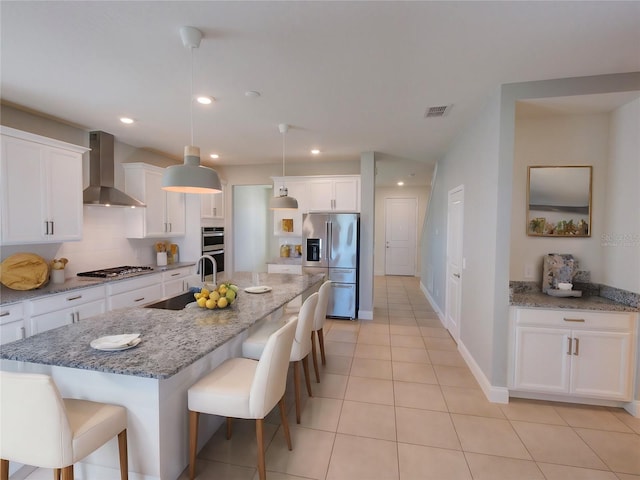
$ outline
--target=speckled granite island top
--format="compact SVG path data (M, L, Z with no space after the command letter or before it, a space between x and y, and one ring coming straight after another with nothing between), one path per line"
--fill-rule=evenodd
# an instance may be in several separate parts
M176 311L137 307L111 311L80 322L58 328L2 346L0 350L0 358L4 359L150 378L167 379L220 346L310 288L318 286L324 275L260 274L261 283L272 287L272 291L262 294L252 294L244 292L244 288L251 285L251 273L239 273L230 280L240 287L238 298L228 309L212 310L188 307L180 311ZM102 336L139 332L143 341L132 349L113 352L95 350L89 345L91 341Z
M514 293L510 303L513 306L517 306L535 308L572 309L610 311L638 312L638 308L630 306L599 296L569 297L555 297L539 292L527 292L525 293Z

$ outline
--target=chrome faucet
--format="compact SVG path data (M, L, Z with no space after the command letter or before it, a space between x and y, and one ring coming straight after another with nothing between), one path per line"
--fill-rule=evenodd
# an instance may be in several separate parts
M202 283L206 282L205 281L205 265L204 263L207 258L211 261L213 268L213 282L212 280L213 285L217 285L217 265L216 261L214 257L210 255L203 255L199 257L196 263L196 274L200 273L200 278ZM202 262L202 268L199 267Z

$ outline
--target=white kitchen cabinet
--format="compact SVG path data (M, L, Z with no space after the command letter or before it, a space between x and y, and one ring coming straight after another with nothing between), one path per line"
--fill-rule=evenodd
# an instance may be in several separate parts
M195 267L187 267L183 268L175 269L165 271L162 273L163 297L171 297L183 293L188 289L185 280L188 276L192 275Z
M22 339L26 337L26 331L24 317L24 307L23 303L18 303L0 307L0 345L8 343L17 340Z
M184 236L186 228L185 218L186 210L184 194L162 190L161 185L164 168L142 163L123 164L125 171L125 192L130 195L140 200L146 204L146 208L127 209L127 238L163 238Z
M156 300L160 299L163 295L162 274L148 274L126 280L111 283L107 285L108 308L111 310L122 308L146 305Z
M278 264L268 263L267 266L267 273L280 273L293 274L302 275L302 268L301 264Z
M200 194L201 206L201 218L206 219L224 219L224 204L225 186L226 182L221 181L222 191L214 194Z
M32 335L65 325L79 322L106 311L105 286L97 286L89 288L74 290L60 294L48 296L31 301L30 334Z
M533 392L602 399L628 401L632 397L635 374L637 315L631 313L513 308L511 314L512 348L512 363L510 377L510 388L518 391Z
M0 175L0 181L2 193L0 243L4 245L61 242L81 240L83 220L82 155L89 149L5 127L2 127L2 147Z
M312 179L308 181L308 211L345 211L358 212L360 209L360 176L334 176L330 177Z
M278 196L280 186L284 184L288 187L289 195L297 199L299 208L295 210L274 210L274 235L279 236L289 236L300 237L302 233L302 214L314 211L333 211L337 212L344 211L358 212L360 208L360 175L338 175L336 176L308 176L284 177L273 177L274 184L273 191L274 196ZM293 232L284 232L282 228L282 221L285 217L293 219Z

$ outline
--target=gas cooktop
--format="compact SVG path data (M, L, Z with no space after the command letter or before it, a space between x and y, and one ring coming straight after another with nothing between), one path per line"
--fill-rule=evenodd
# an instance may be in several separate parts
M143 266L121 266L117 267L104 269L86 272L77 273L77 277L78 276L101 278L109 278L120 277L148 272L153 271L153 267Z

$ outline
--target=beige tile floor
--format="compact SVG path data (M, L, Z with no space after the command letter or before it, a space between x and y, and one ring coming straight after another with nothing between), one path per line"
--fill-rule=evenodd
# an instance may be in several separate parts
M418 279L407 277L376 277L374 321L355 321L328 320L325 326L327 365L321 368L321 383L317 384L312 372L313 397L305 397L301 424L296 426L291 384L286 391L294 450L287 451L277 411L268 416L265 430L266 462L269 480L458 480L640 480L640 420L619 409L514 399L507 405L489 404L458 352L456 346L419 290ZM221 428L199 454L197 469L199 480L257 480L254 422L237 420L232 440L227 441ZM26 478L30 480L51 479L50 471L38 470Z

